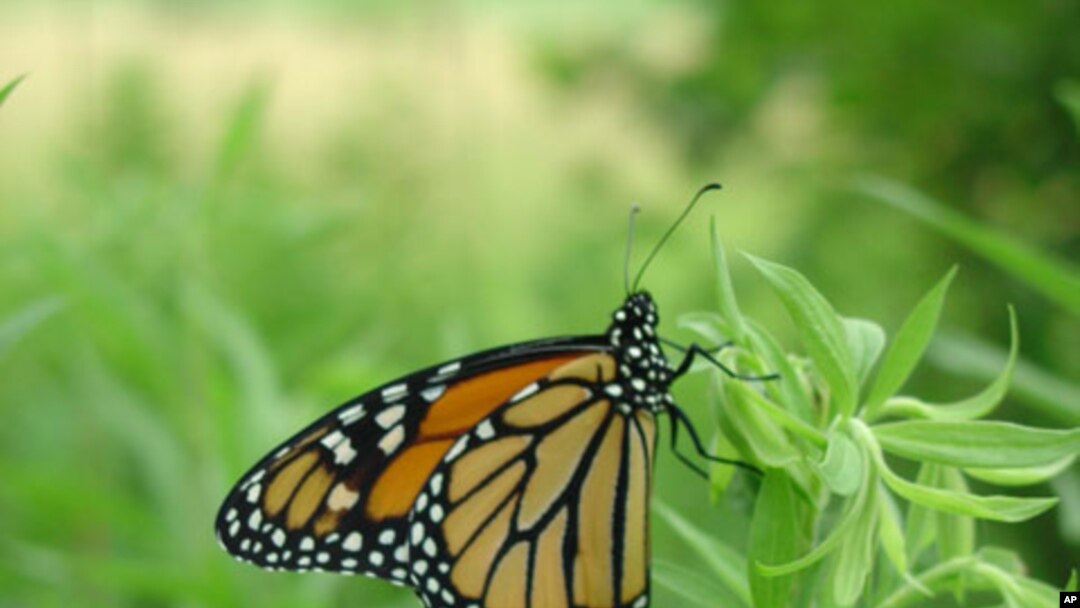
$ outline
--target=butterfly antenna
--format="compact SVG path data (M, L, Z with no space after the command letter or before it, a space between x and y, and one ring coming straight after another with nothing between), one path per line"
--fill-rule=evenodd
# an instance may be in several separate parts
M628 221L628 233L624 258L624 286L626 291L626 295L630 296L630 270L629 268L633 241L635 216L641 210L637 204L633 204L630 209Z
M689 214L703 196L708 192L721 189L723 187L718 183L710 183L698 190L681 214L660 239L650 252L634 280L632 288L635 292L645 272L648 267L661 248Z

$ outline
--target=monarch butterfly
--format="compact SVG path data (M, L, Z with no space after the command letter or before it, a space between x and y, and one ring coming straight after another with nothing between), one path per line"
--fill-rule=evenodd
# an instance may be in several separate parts
M658 415L672 419L672 441L680 423L689 429L698 453L709 457L668 390L699 354L720 365L709 353L693 344L680 364L672 368L660 347L657 307L649 294L636 288L655 254L704 193L720 186L712 184L702 188L649 254L631 286L627 273L627 296L602 335L542 339L488 350L414 372L347 401L311 424L258 462L228 494L216 519L216 534L222 547L237 558L273 570L319 570L366 574L411 587L428 608L644 608L650 604L648 510Z

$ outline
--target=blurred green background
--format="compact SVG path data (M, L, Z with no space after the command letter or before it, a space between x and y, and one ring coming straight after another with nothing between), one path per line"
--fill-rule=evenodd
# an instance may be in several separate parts
M666 334L686 339L673 323L680 313L712 307L714 290L706 227L712 213L727 245L800 268L847 315L876 319L892 332L920 295L953 264L961 265L937 343L910 390L934 401L964 397L996 373L1007 334L1006 302L1019 307L1024 361L1002 417L1044 427L1080 424L1080 311L937 230L851 185L858 175L882 175L921 190L955 211L1058 259L1072 273L1080 256L1080 139L1076 130L1080 99L1080 3L1070 0L869 3L835 0L812 3L446 1L35 2L7 0L0 5L0 83L30 73L0 108L0 548L0 606L414 606L410 594L377 581L322 575L268 574L230 560L215 545L210 524L218 503L237 476L277 441L344 399L411 369L485 347L542 336L599 332L622 295L622 252L628 206L641 203L637 260L706 180L725 183L670 244L645 279L664 312ZM1030 494L1058 494L1064 505L1020 527L979 524L980 540L1015 547L1038 577L1060 586L1080 549L1080 477L1075 470ZM661 450L657 495L737 548L745 544L746 500L708 501L708 488ZM781 308L743 260L735 259L735 278L744 308L797 346ZM709 432L703 379L691 378L675 394ZM695 565L659 520L654 529L656 558Z

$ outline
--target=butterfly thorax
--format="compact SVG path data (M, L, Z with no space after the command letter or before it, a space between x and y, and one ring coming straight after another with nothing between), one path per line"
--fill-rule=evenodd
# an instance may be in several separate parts
M632 408L644 407L654 412L660 412L671 399L668 388L673 379L674 373L661 348L656 333L656 327L659 321L657 309L650 295L643 291L629 296L613 314L613 321L606 334L614 350L613 354L618 362L618 369L615 380L604 389L613 397Z

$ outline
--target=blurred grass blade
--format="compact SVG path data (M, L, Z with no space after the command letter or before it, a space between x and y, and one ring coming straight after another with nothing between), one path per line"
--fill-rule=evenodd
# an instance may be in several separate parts
M749 579L754 608L786 608L791 605L790 598L795 579L794 570L784 575L768 575L763 572L762 564L781 564L788 562L804 552L809 543L810 530L804 524L808 519L807 506L799 497L789 477L781 471L771 471L766 474L756 501L750 531L748 561L757 566L750 568Z
M889 415L909 417L921 417L936 420L968 420L982 417L990 413L1004 398L1008 391L1019 353L1019 333L1015 310L1010 305L1009 309L1010 331L1010 350L1003 369L987 388L972 397L956 402L948 404L933 405L909 398L903 397L888 400L881 410L882 415Z
M746 331L745 324L737 303L725 251L719 236L714 216L710 221L710 233L717 280L718 308L720 313L726 321L731 333L731 339L741 346L746 346Z
M1075 454L1063 458L1055 462L1037 466L1013 468L965 468L964 472L972 477L988 483L1001 486L1021 486L1032 485L1046 481L1056 476L1070 467L1076 458Z
M228 180L235 172L239 165L255 146L259 127L264 116L269 96L269 87L264 81L255 81L246 88L238 104L219 147L218 154L214 167L214 184L220 184Z
M1074 314L1080 314L1080 267L1065 260L1055 258L1001 232L985 226L954 211L919 192L893 180L874 176L865 176L856 180L855 189L924 221L951 238L958 241L1026 283L1041 294Z
M1 88L0 89L0 106L1 108L6 100L11 94L27 76L27 74L23 74L10 81Z
M52 296L39 299L29 304L0 322L0 358L10 351L18 341L63 308L63 301L58 297Z
M1050 416L1067 425L1080 425L1080 384L1060 378L1029 362L1019 359L1016 364L1009 390L1010 399L1019 401ZM950 373L986 381L992 380L1007 363L1010 353L996 345L971 335L951 333L939 335L934 341L927 354L929 360L938 367Z
M872 430L878 442L886 451L910 459L963 467L994 468L1010 468L1047 465L1080 452L1080 428L1065 430L1043 429L996 421L967 421L963 422L915 420L875 425Z
M654 559L652 565L652 577L656 583L682 599L687 600L691 608L713 608L719 605L737 608L749 608L748 601L733 595L730 591L716 584L714 580L667 560Z
M948 289L957 271L954 266L918 303L903 323L889 346L866 401L867 418L871 419L887 398L894 394L901 388L920 360L935 331Z
M848 345L846 333L839 317L826 299L815 289L803 275L790 268L746 254L748 258L769 282L792 318L805 348L832 391L835 404L842 415L849 416L853 413L857 397L857 383L854 364Z
M1055 89L1055 95L1057 99L1066 109L1070 114L1079 133L1080 131L1080 82L1069 79L1059 81Z
M849 348L855 365L856 377L859 385L862 385L880 356L886 340L884 330L876 323L863 319L845 317L841 319L844 326Z
M938 558L944 560L969 556L973 554L975 547L975 520L971 517L937 510L936 515L937 542ZM946 490L963 494L969 493L969 489L963 476L956 467L943 467L941 478L941 487ZM960 578L954 582L952 591L958 604L963 605L965 592L964 579Z
M747 582L746 562L743 557L680 515L665 503L658 500L653 503L653 511L664 521L679 538L701 558L719 582L745 604L750 603L750 591Z
M716 346L723 344L730 339L730 330L727 322L718 314L711 312L699 312L684 313L677 318L676 325L681 329L686 329L701 337L707 347ZM710 362L707 367L711 369L716 369Z
M886 463L872 431L856 419L851 422L858 432L859 438L871 453L878 471L891 490L909 501L929 508L993 521L1018 522L1030 519L1050 509L1058 503L1057 498L1018 498L1007 496L980 496L956 492L910 482L893 473Z

